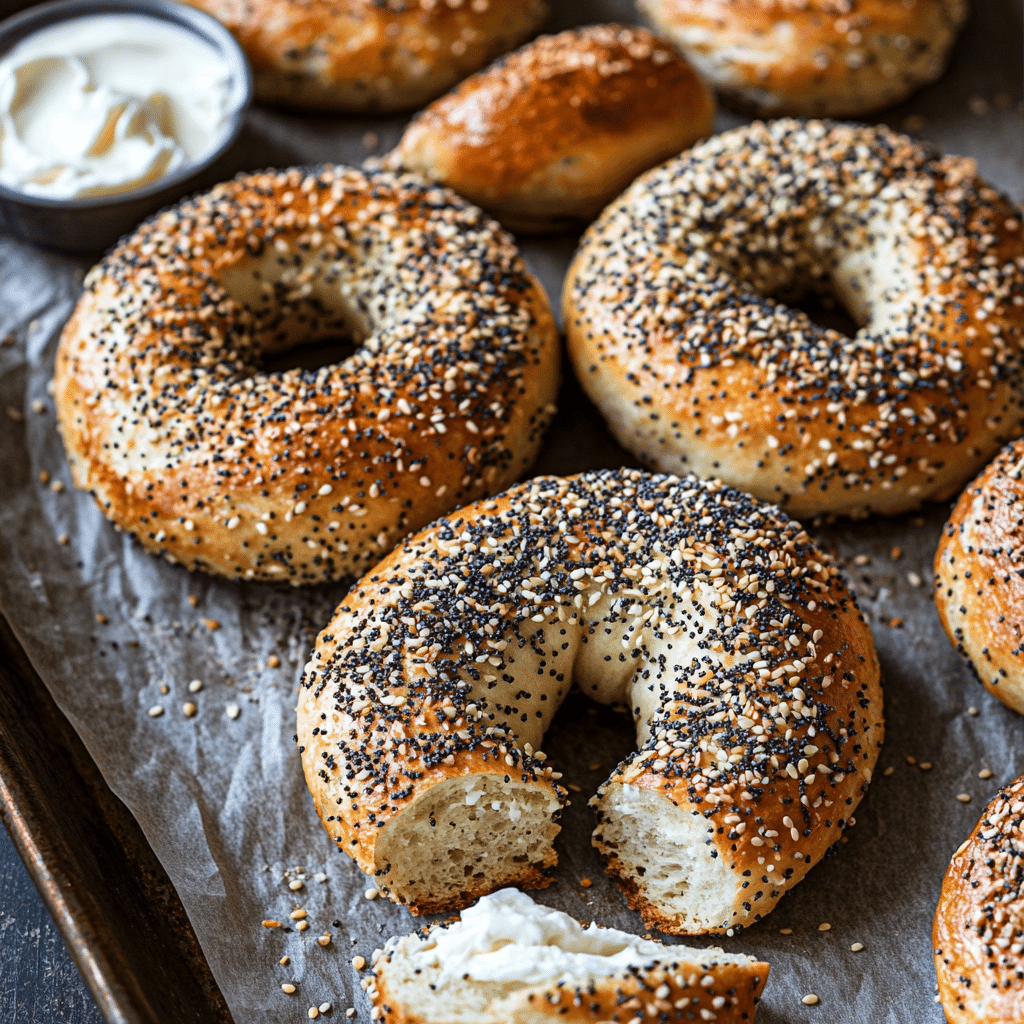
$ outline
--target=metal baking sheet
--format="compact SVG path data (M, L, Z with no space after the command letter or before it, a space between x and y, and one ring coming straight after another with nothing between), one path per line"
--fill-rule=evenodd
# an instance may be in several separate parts
M306 1008L329 1000L337 1017L350 1005L366 1021L368 1006L350 961L418 923L402 908L363 897L369 881L329 843L306 794L293 741L296 685L312 641L344 591L343 585L298 591L222 582L153 560L103 519L89 497L72 489L46 389L59 332L75 301L85 264L0 238L0 340L0 439L0 468L6 491L0 510L0 611L112 790L132 812L175 887L233 1018L278 1022L305 1019ZM947 506L931 505L916 516L811 525L848 568L872 625L885 673L887 734L881 768L845 845L822 863L764 922L725 943L768 960L773 967L759 1019L769 1024L820 1020L940 1022L931 963L930 922L945 866L995 789L1024 771L1020 719L987 696L949 647L930 602L930 563ZM976 157L981 172L1019 201L1024 197L1024 115L1020 107L1021 5L1013 0L979 2L944 79L881 119L949 150ZM558 879L541 898L577 916L642 933L645 927L605 878L588 838L593 825L585 800L631 744L628 724L613 712L571 695L544 743L574 791L558 842ZM402 119L311 117L255 108L231 158L232 170L336 160L357 162L394 144ZM635 463L611 438L566 369L558 416L534 472L558 473ZM523 252L555 300L574 237L526 241ZM630 2L562 0L549 28L613 19L636 21ZM300 933L288 915L300 905L308 912L309 930ZM200 707L194 719L181 712L186 699ZM812 990L821 1000L816 1007L800 1002ZM278 919L286 928L263 928L263 919ZM193 678L204 683L198 695L187 690ZM722 114L719 129L742 119ZM44 750L33 770L48 771Z

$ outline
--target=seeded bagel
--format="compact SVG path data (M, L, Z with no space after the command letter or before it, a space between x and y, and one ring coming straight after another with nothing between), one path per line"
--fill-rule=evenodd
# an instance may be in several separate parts
M639 173L712 133L715 106L710 92L687 62L645 28L599 25L541 37L471 78L419 114L406 130L389 163L439 181L484 208L516 231L541 231L593 217Z
M844 832L871 776L882 737L879 669L870 632L841 576L798 525L781 513L719 483L622 470L539 478L440 520L393 551L352 590L317 641L300 686L297 729L306 779L326 830L388 897L418 912L449 911L501 886L539 887L548 884L557 857L552 846L564 793L540 749L545 730L573 681L598 701L631 707L639 749L616 769L594 800L599 820L594 841L647 923L677 934L734 930L762 918Z
M1012 709L1024 714L1024 441L1019 440L1004 449L962 495L945 526L935 558L935 596L940 619L953 645L967 658L987 690Z
M216 17L236 36L252 66L256 97L262 101L341 111L395 111L415 108L429 101L496 56L516 46L537 29L548 13L543 0L234 0L186 0L191 5Z
M972 160L940 156L885 128L789 119L752 124L717 136L640 177L586 232L565 281L563 302L568 348L578 377L621 443L654 469L718 477L796 514L898 512L957 493L1016 431L1024 413L1024 233L1016 208L977 177ZM813 322L806 313L783 303L810 291L837 297L860 327L852 337Z
M968 839L957 849L946 872L934 919L932 940L939 995L948 1024L1007 1024L1024 1020L1024 804L1024 778L1019 778L994 796Z
M968 0L638 0L638 6L660 32L674 43L727 102L742 109L771 117L782 114L855 117L899 102L940 76L968 11Z
M103 512L150 551L186 566L236 578L310 583L353 575L372 564L402 536L459 504L506 487L531 464L551 414L558 381L558 338L546 297L499 226L456 195L408 176L327 167L241 176L146 223L87 275L85 290L62 336L56 360L55 392L58 420L76 486L92 491ZM304 341L340 334L355 338L355 350L345 361L313 370L261 371L261 357Z

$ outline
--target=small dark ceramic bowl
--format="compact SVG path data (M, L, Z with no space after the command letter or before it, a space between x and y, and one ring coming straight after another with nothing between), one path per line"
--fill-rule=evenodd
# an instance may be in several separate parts
M53 199L31 195L0 184L0 230L24 241L70 253L99 254L149 215L208 183L206 173L233 144L240 132L252 92L251 74L245 57L232 35L217 21L204 13L168 0L58 0L29 8L0 24L0 59L25 37L54 24L83 16L119 14L148 16L182 26L214 47L225 62L231 77L228 125L218 145L206 157L135 190L123 194L81 199Z

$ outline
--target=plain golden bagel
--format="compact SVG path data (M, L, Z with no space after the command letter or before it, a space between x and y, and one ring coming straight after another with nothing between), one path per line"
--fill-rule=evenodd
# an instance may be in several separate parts
M710 92L687 62L645 28L600 25L541 37L469 79L415 117L390 158L390 163L446 184L517 231L546 231L570 221L591 220L641 172L712 133L715 107Z
M241 579L311 583L354 575L379 559L400 537L458 505L507 486L531 465L550 415L558 383L558 337L546 298L501 227L451 192L411 177L329 166L241 176L153 218L115 248L86 278L85 290L60 340L54 380L58 422L76 486L92 492L104 514L152 552L184 566ZM260 358L309 340L341 335L354 339L355 349L343 362L311 370L263 371Z
M753 923L768 913L844 833L872 775L883 733L879 669L871 634L840 574L799 525L772 507L716 482L622 470L535 479L443 518L393 551L352 589L319 638L301 680L297 734L306 780L327 832L388 897L417 913L452 911L501 886L540 887L550 882L557 858L552 845L564 793L541 748L546 728L573 682L600 703L622 703L631 708L639 747L597 791L595 844L647 924L672 933L727 932Z
M577 376L621 443L654 469L721 478L796 515L894 513L957 493L1016 431L1024 413L1024 236L1017 208L978 177L972 160L939 155L886 128L788 119L748 125L712 138L640 177L586 232L565 281L563 302L568 348ZM850 336L820 325L787 303L808 292L837 298L860 328Z
M856 117L899 102L941 75L968 10L967 0L638 0L638 6L660 33L673 42L728 104L765 116L790 115Z
M548 12L545 0L187 0L191 5L216 17L236 36L252 66L256 96L260 101L343 111L394 111L414 108L428 102L489 61L517 45L538 29Z
M948 1024L1007 1024L1024 1020L1024 875L1021 868L1024 845L1024 778L1018 779L995 795L967 840L957 849L947 869L933 923L932 941L939 996Z
M953 645L967 658L986 689L1013 710L1024 714L1024 441L1018 441L1005 448L961 496L944 529L935 558L935 597L940 619Z

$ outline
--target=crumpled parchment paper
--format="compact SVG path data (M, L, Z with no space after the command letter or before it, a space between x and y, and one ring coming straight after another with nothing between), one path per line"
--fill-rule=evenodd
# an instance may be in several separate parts
M75 302L85 264L0 238L0 412L0 470L5 492L0 505L0 605L58 703L81 735L113 790L132 810L176 887L236 1021L295 1022L327 1000L338 1018L349 1005L366 1021L369 1009L350 959L419 924L404 909L363 895L373 885L329 842L306 792L293 739L297 681L316 634L344 592L343 586L296 590L227 583L156 561L105 521L89 497L72 489L47 390L59 333ZM769 960L772 970L759 1018L765 1024L825 1021L940 1023L931 958L930 923L945 867L995 789L1024 771L1024 721L985 694L943 635L930 598L931 559L948 506L931 505L915 516L820 525L813 530L846 565L874 630L885 676L887 738L876 778L843 847L819 866L764 922L724 944ZM1019 201L1024 197L1024 115L1020 106L1021 14L1020 0L986 0L975 11L944 80L882 118L950 151L976 156L981 172ZM588 837L593 826L586 799L632 745L629 724L613 712L572 694L544 742L573 793L564 817L557 882L540 897L576 916L641 933L646 929L606 879ZM304 117L256 109L231 159L238 170L332 160L358 162L395 144L402 119ZM636 462L616 446L566 368L560 410L535 472L565 473ZM574 237L528 241L523 252L556 301ZM636 21L629 1L563 2L557 6L551 28L611 19ZM289 914L304 907L309 928L301 933ZM800 1002L811 991L821 998L815 1007ZM279 919L284 928L263 928L263 919ZM741 121L723 113L720 129Z

